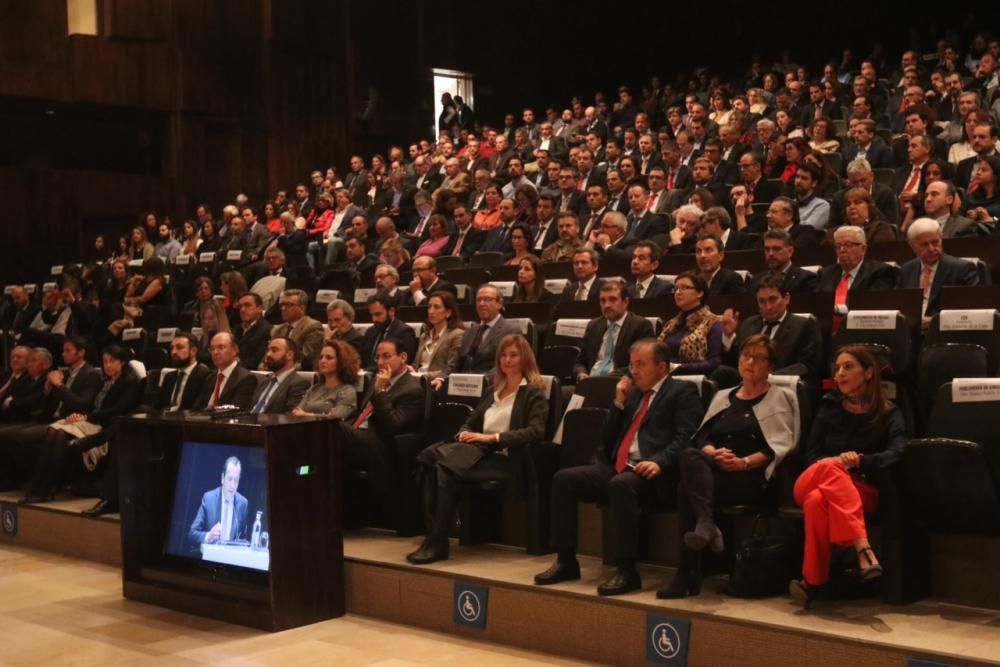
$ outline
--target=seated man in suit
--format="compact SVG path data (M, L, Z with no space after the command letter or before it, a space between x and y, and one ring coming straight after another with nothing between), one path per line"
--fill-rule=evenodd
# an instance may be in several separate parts
M745 282L741 275L722 266L725 258L725 253L721 240L715 235L701 233L698 237L695 254L699 271L708 284L708 293L704 296L738 294L745 292Z
M723 206L715 206L706 209L701 218L700 232L717 236L722 242L724 251L731 251L748 250L752 248L755 242L753 238L742 232L732 229L732 218Z
M373 486L377 491L384 492L390 490L396 482L395 463L397 456L393 441L393 436L418 432L423 428L425 393L421 380L407 371L409 356L397 339L389 337L381 340L376 347L377 372L374 379L373 392L353 423L341 422L340 427L344 437L344 451L347 470L366 470L370 472Z
M284 324L274 326L271 330L271 338L284 337L291 338L299 347L300 354L299 360L304 370L311 370L313 361L321 348L323 337L323 329L321 323L306 315L308 304L308 296L304 291L297 289L283 291L280 300L281 316Z
M239 295L237 303L241 324L233 331L237 338L240 352L240 362L246 369L253 370L259 368L267 347L271 332L271 326L264 316L263 301L257 293L249 292Z
M156 382L147 380L143 401L137 410L139 412L188 410L193 408L208 379L214 379L212 371L206 366L198 361L198 342L189 332L182 331L175 334L171 344L169 369L162 369Z
M762 334L774 341L777 353L774 374L798 375L805 381L818 381L821 376L821 334L815 319L792 314L788 310L791 296L778 276L767 276L755 285L755 295L759 313L741 321L740 313L727 309L722 318L724 355L723 359L724 365L714 371L712 377L722 388L733 387L741 382L738 370L739 354L743 341L756 334Z
M271 247L264 252L263 269L254 271L259 263L246 268L247 276L259 277L252 284L250 291L260 296L265 311L277 302L287 283L286 257L283 251L276 247Z
M901 206L905 206L919 196L923 179L922 172L923 165L930 159L930 139L925 135L917 135L909 139L907 148L908 164L898 167L893 174L892 187L899 200Z
M599 303L599 292L604 280L597 277L599 262L599 255L595 250L583 247L577 250L572 256L574 280L567 283L560 297L560 303L569 303L575 301L588 301L595 304Z
M943 235L938 221L930 218L919 218L912 223L907 230L907 240L916 257L903 264L900 268L897 285L900 289L921 289L923 293L922 318L922 326L926 329L934 315L940 312L941 289L945 287L978 285L979 279L976 264L943 253Z
M617 548L617 569L614 575L597 588L600 595L618 595L642 588L636 564L639 538L640 507L670 508L676 498L677 455L697 429L704 413L695 384L669 377L670 351L666 344L655 339L644 339L633 344L630 353L630 377L622 377L617 386L615 400L608 415L595 464L561 469L553 478L551 494L551 519L553 546L558 558L550 569L534 577L537 585L547 585L581 578L576 556L577 536L577 502L608 502Z
M857 291L892 289L896 283L896 274L892 267L877 260L866 259L867 245L864 229L854 226L841 226L834 231L834 243L838 262L822 269L819 276L818 292L834 292L835 328L839 326L841 316L847 313L850 293Z
M813 247L822 243L825 239L825 233L821 230L800 223L797 218L797 206L791 198L780 196L769 204L767 215L767 231L775 230L785 232L793 245L797 248Z
M373 325L365 332L361 346L361 365L367 371L375 371L378 366L377 350L380 342L390 338L396 340L404 353L411 359L415 357L417 345L417 338L412 328L396 318L397 300L380 290L367 299L367 304Z
M366 238L352 232L345 239L345 253L346 261L335 266L335 270L344 270L352 272L357 278L358 283L365 284L373 279L375 270L378 265L378 261L374 254L367 251Z
M674 224L668 235L668 254L694 254L698 236L701 231L703 209L694 204L683 204L671 213Z
M762 170L763 161L760 155L754 151L749 151L741 155L737 163L740 175L739 183L745 187L749 204L760 203L769 203L782 194L781 187L775 183L764 178Z
M666 219L648 210L649 195L646 186L641 183L633 183L628 189L628 201L630 210L627 217L629 224L627 236L628 241L632 242L640 240L652 240L663 247L667 242L668 224Z
M630 299L650 299L669 294L674 290L671 283L654 275L658 269L662 250L653 241L643 240L635 244L632 251L632 257L630 269L635 282L628 284L628 295Z
M237 491L241 473L241 462L237 457L231 456L224 461L219 487L206 492L203 496L197 514L188 531L189 547L197 553L202 543L211 544L249 538L248 513L248 500Z
M577 383L590 376L622 375L628 371L629 350L634 342L654 335L651 323L645 318L627 311L630 302L624 280L610 279L600 287L599 294L602 315L591 320L586 328L574 371Z
M892 150L881 141L876 135L876 122L868 117L857 121L851 120L851 142L846 142L841 149L844 163L848 164L858 159L862 159L867 161L871 169L883 168L887 169L893 167L893 159Z
M237 340L232 333L221 332L212 337L209 348L215 372L204 381L201 394L194 402L193 409L207 409L225 405L233 405L245 410L251 408L251 401L257 382L254 375L239 364L239 349Z
M23 355L25 361L19 373L13 373L17 366L11 365L12 372L0 393L0 421L11 423L20 423L40 421L45 405L46 397L44 391L47 375L52 366L52 354L45 348L31 348L19 345L15 349L19 356Z
M924 197L924 208L925 216L938 222L943 238L951 238L965 236L974 236L978 234L978 227L976 222L970 219L954 213L953 208L958 195L955 186L949 181L936 181L927 185Z
M891 224L899 224L900 210L899 203L891 187L882 184L875 181L873 169L866 159L859 158L847 163L846 167L847 181L846 187L835 193L831 200L830 220L837 224L843 219L844 197L851 188L857 187L866 190L872 197L877 207Z
M451 246L445 250L444 255L459 256L466 260L472 257L481 247L486 237L486 232L472 227L473 216L465 205L460 204L453 209L453 217L456 229Z
M401 300L401 306L425 305L427 297L432 293L438 291L448 291L457 297L457 289L452 283L439 278L435 258L428 256L419 256L413 260L412 268L413 278L410 284L410 290L404 293Z
M435 390L439 390L446 378L453 373L492 373L494 369L497 345L507 334L520 334L521 330L517 324L508 321L500 314L503 308L503 297L496 286L487 283L479 287L476 294L476 311L480 321L474 325L465 333L458 355L449 362L448 366L432 384Z
M9 313L7 321L5 321L5 328L9 329L13 334L23 333L31 324L41 308L31 298L23 286L13 286L10 296L13 307Z
M576 251L584 247L584 243L580 236L579 220L576 214L571 212L564 212L557 215L556 224L558 232L558 240L546 247L541 256L542 260L547 263L571 260Z
M598 252L602 258L623 263L631 260L631 245L626 238L627 220L623 214L612 211L602 216L600 227L592 231L591 235L586 244Z
M750 291L755 292L759 283L766 277L774 277L780 279L784 292L814 292L818 284L818 275L794 265L792 259L796 248L790 234L778 226L767 231L763 237L763 247L766 269L754 275L751 281ZM771 206L780 205L777 199Z
M328 329L324 341L324 345L334 340L341 340L351 345L360 353L364 338L354 326L355 310L351 304L341 299L335 299L327 304L327 319Z
M302 397L309 387L309 381L297 373L298 347L290 338L279 337L270 340L264 362L265 366L270 373L269 377L259 382L251 401L253 414L282 414L290 411L301 402Z

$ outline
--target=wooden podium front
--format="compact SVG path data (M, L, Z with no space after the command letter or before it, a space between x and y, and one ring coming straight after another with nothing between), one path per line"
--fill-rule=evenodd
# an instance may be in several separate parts
M124 417L117 422L120 487L124 594L126 598L271 631L278 631L344 615L344 592L340 447L338 424L335 420L265 415L213 421L198 415L168 413ZM269 563L269 572L212 563L185 563L167 553L166 542L182 446L186 442L228 443L261 448L265 451L270 540L268 558L256 557L245 562Z

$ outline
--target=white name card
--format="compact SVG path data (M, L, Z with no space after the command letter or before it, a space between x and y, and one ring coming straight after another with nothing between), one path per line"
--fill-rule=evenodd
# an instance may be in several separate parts
M498 289L500 293L504 298L508 298L512 297L514 293L515 283L512 281L498 281L490 283Z
M174 338L176 336L177 330L176 328L161 328L157 330L156 341L158 343L162 343L171 342Z
M192 335L196 337L197 339L202 340L204 339L204 332L203 328L199 327L193 327L191 330Z
M53 265L50 270L50 275L57 276L63 273L64 265Z
M229 261L240 261L242 258L242 251L236 250L229 250L226 255L226 259Z
M139 259L133 259L128 262L128 266L134 268L141 268L143 265L143 260Z
M457 295L460 300L465 300L469 289L469 286L465 284L456 284L455 287L456 287Z
M57 289L57 282L47 282L43 284L42 289L43 293L45 292L52 291Z
M221 304L221 303L225 301L225 295L221 294L215 294L214 296L213 294L213 299Z
M770 374L767 381L771 384L784 387L795 390L800 377L795 375L780 374L780 375Z
M199 263L209 263L214 262L216 254L215 252L205 252L199 254Z
M19 286L15 285L9 285L5 286L4 291L3 290L4 295L9 295Z
M191 259L191 255L179 255L174 260L176 265L189 265Z
M846 326L847 329L861 330L895 330L897 317L899 311L893 310L882 311L868 310L860 311L857 310L848 312Z
M580 339L584 337L588 321L584 319L560 319L556 321L555 331L556 335Z
M27 294L34 294L38 288L37 284L27 284L22 286Z
M448 376L448 385L447 394L450 396L458 396L478 398L483 395L485 375L479 374L452 374Z
M131 341L140 339L143 331L141 328L131 328L122 330L122 341Z
M373 325L372 323L356 323L352 326L363 336Z
M994 319L997 311L992 309L973 309L971 310L944 310L940 312L939 319L940 330L945 331L992 331L994 327Z
M522 334L523 335L527 336L529 324L532 321L528 318L511 318L507 320L518 325Z
M952 380L952 401L956 403L965 402L975 402L1000 401L1000 378L964 378Z
M583 396L577 394L573 394L568 401L562 418L552 441L555 444L561 445L562 443L565 418L568 413L583 407L585 400Z
M416 336L419 338L422 332L423 326L424 326L422 322L406 322L407 326L409 326Z
M560 294L565 288L569 281L566 279L549 279L545 281L545 288L554 294Z
M895 400L897 397L897 387L895 382L885 381L880 382L883 393L888 400Z
M694 384L700 396L701 395L704 383L705 375L677 375L672 377L677 380L690 382Z
M354 299L355 303L365 303L369 297L375 294L377 288L359 288L355 290L355 294Z
M816 274L818 274L822 268L820 265L810 265L806 266L799 267L804 270Z
M326 304L339 298L339 291L337 290L322 289L317 291L316 296L316 303Z

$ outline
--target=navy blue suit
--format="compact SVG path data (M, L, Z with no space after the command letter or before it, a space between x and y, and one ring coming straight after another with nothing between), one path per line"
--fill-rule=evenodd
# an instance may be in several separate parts
M205 541L206 534L210 532L213 526L221 522L222 512L222 490L221 486L204 493L198 512L189 530L189 540L195 548ZM245 539L247 532L247 522L248 502L246 498L237 492L234 496L234 505L232 525L230 539Z

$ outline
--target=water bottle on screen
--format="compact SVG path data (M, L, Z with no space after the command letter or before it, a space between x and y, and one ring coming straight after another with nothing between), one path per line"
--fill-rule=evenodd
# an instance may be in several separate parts
M260 548L261 524L262 510L258 510L256 513L256 518L252 528L251 549L256 550Z

